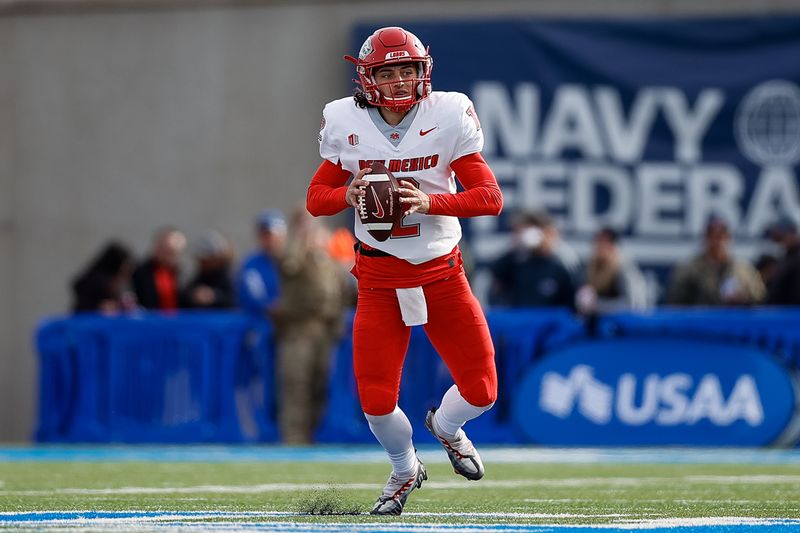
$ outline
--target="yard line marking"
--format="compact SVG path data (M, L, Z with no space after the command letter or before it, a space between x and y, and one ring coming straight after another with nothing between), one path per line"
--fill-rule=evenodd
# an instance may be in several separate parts
M685 498L649 498L645 499L639 498L630 498L616 497L614 502L621 503L635 502L638 503L668 503L691 504L703 503L708 504L739 504L744 505L763 504L765 500L741 499L725 499L695 498L691 499ZM530 503L581 503L596 504L596 500L589 498L525 498L519 501ZM800 507L789 510L800 510Z
M758 484L787 483L800 483L800 475L768 475L691 475L685 477L686 481L697 483L706 483L706 482L727 484L748 483Z
M471 484L461 480L426 482L424 487L436 489L457 489L470 490L492 488L562 487L607 486L632 487L654 484L680 483L705 484L736 484L740 483L775 484L800 484L800 475L742 475L718 476L704 475L702 476L656 477L605 477L508 480L484 480L479 484ZM333 489L352 490L372 490L381 488L383 484L375 483L270 483L253 485L206 485L179 487L122 487L100 488L60 488L48 490L0 490L0 496L40 496L58 494L88 495L137 494L186 494L209 493L251 494L287 491L303 491Z
M101 488L61 488L46 490L0 490L0 495L9 496L39 496L57 494L101 495L120 494L163 494L224 493L255 493L336 489L361 490L373 490L382 488L383 484L377 483L275 483L252 485L205 485L181 487L123 487ZM552 487L578 487L590 485L603 485L636 486L646 483L663 483L664 478L573 478L567 479L488 480L484 480L479 484L471 484L461 480L425 482L425 488L444 489L520 488L537 486Z

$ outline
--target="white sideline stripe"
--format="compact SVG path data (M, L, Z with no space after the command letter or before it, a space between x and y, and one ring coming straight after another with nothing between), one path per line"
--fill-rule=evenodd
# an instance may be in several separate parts
M733 475L727 476L640 477L603 477L556 479L496 480L484 480L479 484L459 480L426 482L423 487L437 489L476 489L499 488L550 487L621 486L636 486L671 483L714 484L736 484L741 483L764 484L800 484L800 475ZM64 488L48 490L0 490L0 496L39 496L57 494L103 495L122 494L184 494L207 493L233 493L238 494L335 489L362 490L373 490L383 488L381 483L271 483L254 485L205 485L181 487L126 487L104 488Z
M719 483L723 484L738 483L749 483L758 484L779 482L780 483L800 483L800 475L742 475L738 476L710 475L692 475L685 477L686 481L694 483Z
M731 504L748 505L764 503L764 500L736 499L737 500L725 499L719 499L699 498L691 499L683 498L679 499L671 498L650 498L646 499L636 498L622 498L618 496L614 499L617 503L622 502L634 501L638 503L667 503L690 504L704 503L711 504L719 504L724 503ZM596 503L596 500L589 498L525 498L520 501L527 503ZM664 513L639 513L642 514L660 515Z

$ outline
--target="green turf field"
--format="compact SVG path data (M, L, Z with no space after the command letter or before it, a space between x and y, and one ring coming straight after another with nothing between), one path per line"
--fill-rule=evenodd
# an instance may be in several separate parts
M429 480L410 496L402 519L407 522L475 523L576 524L625 523L641 519L704 517L737 517L800 518L800 464L587 464L487 463L486 477L477 483L458 478L444 462L428 462ZM389 470L384 463L261 462L207 463L137 462L19 462L0 462L0 513L17 513L37 511L164 511L279 512L270 521L366 522L384 519L355 514L368 511L381 489ZM245 521L264 518L249 516Z

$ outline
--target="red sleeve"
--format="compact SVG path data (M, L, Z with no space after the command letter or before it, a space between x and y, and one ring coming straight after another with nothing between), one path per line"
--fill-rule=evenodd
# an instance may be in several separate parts
M351 174L342 168L340 164L336 165L325 159L315 173L308 188L306 205L307 209L313 216L334 215L349 207L346 201L346 183Z
M462 217L470 217L486 215L499 215L503 205L503 197L494 175L480 153L472 153L462 157L452 162L450 166L455 173L457 178L465 190L455 194L431 194L429 214Z

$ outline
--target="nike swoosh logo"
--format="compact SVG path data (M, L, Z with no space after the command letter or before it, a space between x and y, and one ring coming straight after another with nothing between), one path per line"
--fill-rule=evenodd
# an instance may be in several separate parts
M382 219L385 214L384 209L381 202L377 195L374 188L370 187L376 206L376 211L370 213L377 218Z
M421 128L420 133L419 131L420 136L424 136L428 134L434 130L438 128L438 126L434 126L434 127L428 130L423 131Z

